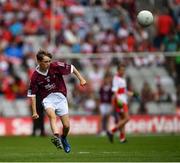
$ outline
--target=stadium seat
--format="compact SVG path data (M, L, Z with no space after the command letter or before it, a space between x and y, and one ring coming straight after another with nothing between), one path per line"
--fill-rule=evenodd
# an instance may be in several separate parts
M14 106L14 101L11 101L5 99L5 97L3 101L2 99L1 105L3 110L2 115L5 117L12 117L17 116L16 108L14 107L15 105Z
M159 104L159 109L161 114L175 114L176 110L176 108L175 104L168 102L162 102L160 103Z
M132 102L130 106L130 109L129 110L131 114L138 114L140 105L138 102Z
M155 114L159 114L160 112L159 108L156 102L148 102L147 104L146 102L147 113L150 114L154 115Z
M16 111L18 116L29 116L30 115L30 111L27 100L23 99L17 99L15 102Z

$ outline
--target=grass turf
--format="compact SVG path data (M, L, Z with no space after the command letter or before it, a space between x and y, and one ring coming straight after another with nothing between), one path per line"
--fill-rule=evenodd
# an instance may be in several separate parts
M50 137L0 137L0 162L49 162L180 162L180 136L170 135L166 135L162 136L128 136L128 142L124 144L120 144L117 138L115 138L115 142L112 144L108 143L107 137L87 136L70 136L69 141L72 147L71 153L67 154L62 150L57 150L50 141Z

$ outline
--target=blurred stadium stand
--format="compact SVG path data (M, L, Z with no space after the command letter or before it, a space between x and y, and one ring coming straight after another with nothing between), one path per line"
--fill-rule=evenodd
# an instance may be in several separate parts
M53 53L55 59L66 59L68 62L76 65L88 79L89 85L85 90L79 88L74 77L67 77L69 93L68 95L71 114L98 114L98 90L103 80L104 75L108 70L113 75L117 61L124 61L127 65L127 77L129 80L129 87L140 94L140 99L130 99L130 110L131 114L151 114L155 115L168 114L176 114L176 109L180 107L180 85L180 67L179 51L180 47L180 16L177 16L179 11L176 6L180 6L179 0L145 0L124 0L120 1L114 0L51 0L41 0L37 1L33 0L27 1L23 0L20 2L17 0L10 1L6 0L0 0L0 38L1 42L0 47L0 114L3 117L18 117L30 115L29 103L26 97L26 93L29 81L29 77L36 65L35 60L35 54L38 49L43 48L48 50ZM142 9L148 9L153 12L155 19L155 23L151 26L147 28L143 28L138 25L136 21L136 13ZM152 97L146 101L142 101L141 93L143 86L147 82L152 91ZM163 22L168 28L164 31L158 22ZM163 94L158 93L158 86L161 85L164 91Z

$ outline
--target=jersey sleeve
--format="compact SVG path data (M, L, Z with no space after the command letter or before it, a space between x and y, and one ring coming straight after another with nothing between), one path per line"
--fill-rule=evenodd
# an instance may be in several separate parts
M33 78L31 78L28 90L27 95L29 97L34 97L36 94L38 90L37 82L36 81L34 76L31 77Z
M60 73L60 74L65 75L71 74L73 71L73 65L67 64L63 62L57 62L56 61L55 66L58 70Z

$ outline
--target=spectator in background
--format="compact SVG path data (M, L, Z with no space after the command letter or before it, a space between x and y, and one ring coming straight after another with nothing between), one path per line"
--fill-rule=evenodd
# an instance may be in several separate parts
M10 101L14 101L16 99L16 95L13 88L14 80L13 76L9 75L7 75L4 79L3 77L2 84L2 90L4 95L6 99Z
M169 52L173 52L178 51L180 44L180 38L179 38L177 33L175 32L177 31L172 30L169 35L166 35L162 41L161 48L162 51Z
M176 24L180 23L178 21L180 14L180 0L167 0L168 6L171 14Z
M171 102L172 101L171 98L170 94L166 92L162 85L159 83L158 85L157 83L157 88L155 94L155 100L158 102Z
M148 82L146 81L145 81L142 88L141 92L141 96L140 109L139 110L141 114L145 114L147 112L146 103L154 100L154 94Z
M9 57L13 57L17 58L22 59L23 55L24 55L23 50L23 41L21 37L15 37L12 41L12 42L8 44L8 45L5 49L5 54Z
M14 82L12 84L12 90L14 93L16 98L25 98L26 96L27 86L25 82L18 76L14 76L13 79L14 77Z
M104 71L101 67L100 64L99 64L95 62L96 63L93 63L92 69L89 73L89 78L91 82L92 87L94 92L98 92L99 89L103 78ZM95 81L97 82L94 82Z
M154 44L157 49L159 49L161 45L163 39L166 35L170 35L169 34L174 27L174 22L172 18L169 14L167 9L165 8L166 9L162 9L162 13L159 13L158 17L157 15L156 26L157 30L157 34L154 40Z

